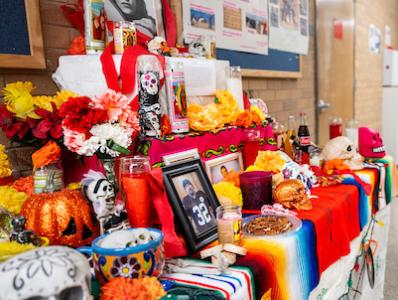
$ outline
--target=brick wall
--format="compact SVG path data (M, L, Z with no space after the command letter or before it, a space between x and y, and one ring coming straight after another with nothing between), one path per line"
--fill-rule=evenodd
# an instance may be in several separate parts
M244 80L244 88L251 92L252 96L263 98L268 104L271 114L276 117L278 121L287 122L288 114L298 114L299 110L307 113L312 132L314 132L314 58L314 41L313 37L314 17L314 1L310 0L311 30L312 34L311 38L309 55L304 56L303 71L303 78L297 80L277 79L250 79ZM58 6L65 3L75 3L77 0L40 0L41 17L44 40L47 69L43 71L23 70L8 70L0 69L0 89L7 83L20 80L25 81L32 81L36 88L33 94L47 94L51 95L55 93L57 88L51 79L52 72L56 69L59 56L65 54L66 50L69 46L72 38L79 35L78 30L72 29ZM4 136L0 136L0 143L5 141Z
M359 120L361 124L380 129L381 123L382 80L384 37L384 29L385 25L391 26L392 36L392 44L396 49L398 46L397 34L398 30L398 2L395 0L357 0L355 3L356 23L355 30L356 39L355 48L355 117ZM368 28L370 24L375 24L381 31L382 37L381 54L373 54L368 49Z

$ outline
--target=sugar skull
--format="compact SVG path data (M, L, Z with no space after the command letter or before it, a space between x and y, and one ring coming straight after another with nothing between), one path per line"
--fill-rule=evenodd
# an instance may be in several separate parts
M383 141L378 131L367 127L361 127L358 131L359 151L361 155L367 158L382 158L386 155Z
M141 85L143 90L147 92L147 93L151 95L155 95L158 93L159 89L159 83L158 76L154 75L156 74L152 72L147 72L143 74L142 74L140 78Z
M345 164L353 170L358 170L363 168L363 159L361 155L357 152L354 145L351 140L347 137L343 136L339 136L330 140L325 146L322 152L322 156L325 161L329 161L338 159L343 160Z
M0 299L17 300L31 300L35 299L46 300L60 299L67 300L87 300L92 299L90 292L91 277L89 264L86 258L77 251L67 247L59 246L51 246L35 249L18 255L0 264Z
M295 179L289 179L280 183L276 188L274 192L274 202L282 204L286 208L290 209L305 210L312 210L312 205L311 200L307 197L306 190L304 185L301 180Z

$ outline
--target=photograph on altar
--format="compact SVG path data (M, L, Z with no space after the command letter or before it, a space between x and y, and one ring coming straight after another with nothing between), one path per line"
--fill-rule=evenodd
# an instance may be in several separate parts
M219 204L208 178L205 172L200 159L196 159L182 163L170 165L163 168L163 176L166 189L171 205L187 241L191 250L196 251L217 238L217 227L215 211Z
M115 22L122 21L134 22L134 24L140 32L151 37L154 37L158 35L164 36L164 29L161 0L105 0L104 3L107 20Z
M212 184L216 184L222 181L234 181L234 178L237 178L239 173L243 171L243 162L241 153L235 153L224 156L211 160L210 160L205 163L206 167L206 171L209 177Z

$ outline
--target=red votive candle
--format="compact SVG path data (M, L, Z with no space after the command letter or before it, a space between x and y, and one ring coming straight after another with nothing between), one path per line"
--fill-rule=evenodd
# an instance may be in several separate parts
M152 208L147 177L149 176L150 167L148 158L144 157L133 157L131 158L122 158L120 166L121 181L121 185L125 203L126 210L128 215L129 222L132 227L149 227Z
M258 152L261 148L260 143L260 131L257 129L247 129L245 133L246 137L244 143L242 151L244 166L246 168L254 164L255 161L258 154Z
M268 204L272 204L272 173L263 171L255 171L251 172L245 172L240 175L240 186L242 191L243 201L243 209L248 210L260 210L263 205Z
M342 119L336 117L332 119L329 125L329 133L330 139L332 139L336 137L342 136L343 132L342 131L343 128L342 123Z

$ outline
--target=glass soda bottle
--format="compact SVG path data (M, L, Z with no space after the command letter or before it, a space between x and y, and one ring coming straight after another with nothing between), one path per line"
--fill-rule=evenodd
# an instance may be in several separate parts
M300 113L300 124L298 130L297 137L298 135L299 144L298 159L295 161L300 164L308 164L309 162L309 147L311 143L311 138L308 126L307 117L308 116L304 113Z

